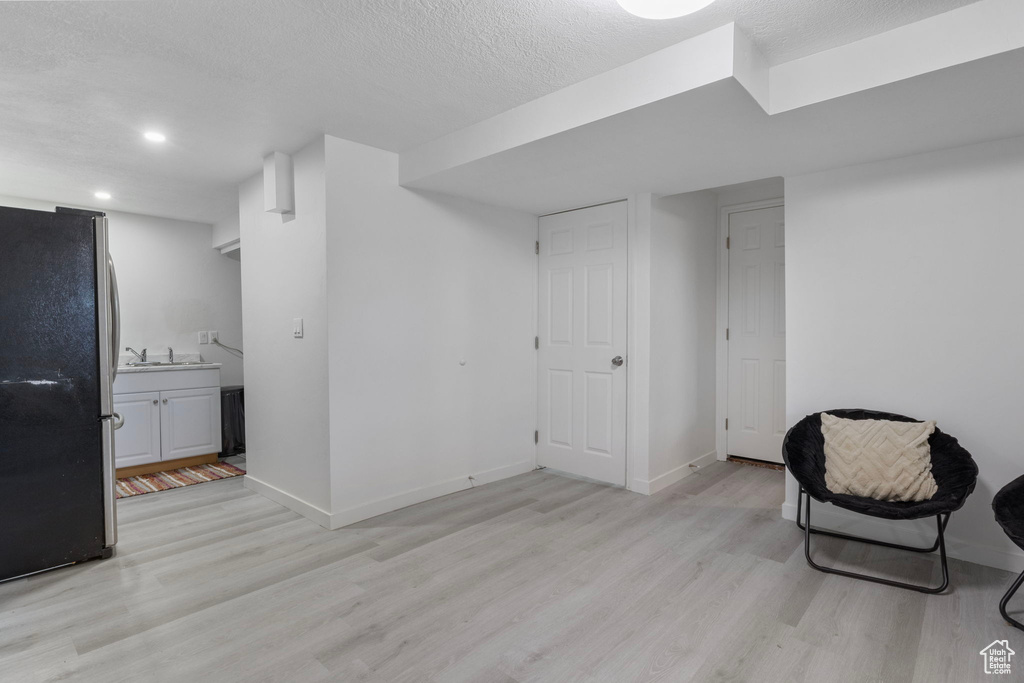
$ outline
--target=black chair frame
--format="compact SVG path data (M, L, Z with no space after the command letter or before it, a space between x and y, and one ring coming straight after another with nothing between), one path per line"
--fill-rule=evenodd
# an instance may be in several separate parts
M1022 572L1004 595L999 604L999 611L1003 618L1011 625L1021 630L1024 630L1024 624L1022 624L1008 615L1006 608L1009 601L1024 582L1024 572Z
M945 533L952 513L961 507L976 485L978 469L969 453L959 445L955 438L936 429L929 439L932 451L932 471L939 489L932 499L920 502L890 502L830 492L825 485L824 439L820 427L820 412L803 418L788 431L783 443L782 452L787 468L799 484L796 524L804 534L805 559L810 567L822 572L928 594L943 593L950 585ZM928 554L938 551L942 578L938 585L923 585L822 566L813 560L811 539L814 534L885 547L908 552ZM936 518L936 538L930 546L922 547L897 544L813 527L811 523L811 498L821 503L827 503L867 516L897 521ZM912 422L917 420L902 415L862 409L835 409L826 412L846 419L877 419Z
M796 524L804 532L805 548L805 557L809 565L818 571L931 594L943 593L949 585L948 563L944 539L944 535L951 513L936 515L937 525L937 538L930 548L922 548L890 543L826 530L813 528L810 523L811 496L800 486L798 497ZM823 566L814 562L811 553L811 534L822 535L917 553L932 553L939 549L942 574L942 583L935 587L922 586ZM802 506L805 512L806 524L801 523L801 510ZM1023 573L1013 590L1024 580Z

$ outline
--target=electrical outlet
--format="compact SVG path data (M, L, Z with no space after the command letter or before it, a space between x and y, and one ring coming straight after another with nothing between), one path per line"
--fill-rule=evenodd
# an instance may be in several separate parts
M200 331L198 334L198 340L199 344L203 345L209 343L208 332L204 331Z
M213 344L219 342L219 335L218 331L209 331L209 343Z

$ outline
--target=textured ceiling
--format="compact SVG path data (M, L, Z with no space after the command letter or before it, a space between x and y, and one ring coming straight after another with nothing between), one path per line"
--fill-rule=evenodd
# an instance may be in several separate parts
M610 0L155 0L148 2L0 2L0 193L88 205L96 188L114 193L111 208L213 222L233 211L235 184L258 170L260 156L271 150L293 151L322 132L398 152L734 20L774 65L968 4L971 0L721 0L696 15L662 23L631 17ZM143 144L140 133L150 127L165 130L171 142L161 148Z

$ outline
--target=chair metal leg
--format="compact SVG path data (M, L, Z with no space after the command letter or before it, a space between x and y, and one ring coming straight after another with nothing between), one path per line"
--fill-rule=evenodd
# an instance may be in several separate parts
M936 515L937 525L937 538L935 544L940 552L940 558L943 581L938 587L930 587L907 583L841 570L824 567L815 563L812 558L810 544L811 533L815 533L888 547L917 552L932 552L935 548L926 549L910 547L821 530L812 529L810 521L810 507L811 497L806 494L805 511L806 524L801 525L798 511L797 525L804 530L805 542L805 558L810 566L819 571L925 593L934 594L943 592L949 585L948 565L944 540L944 532L949 516ZM805 492L801 489L798 504L802 501ZM1020 578L1013 588L1014 592L1020 583Z
M809 533L824 535L832 537L855 541L912 552L929 553L936 551L939 547L940 541L938 535L931 547L923 548L896 544L820 529L811 528ZM803 497L807 496L809 504L810 497L801 486L798 495L798 500L796 524L801 531L805 531L805 526L801 521L801 509L803 505ZM946 513L942 516L942 531L944 532L951 513Z
M1006 621L1013 626L1024 631L1024 625L1009 616L1006 610L1006 605L1012 597L1024 582L1024 572L1022 572L1002 598L999 605L999 609L1001 614Z

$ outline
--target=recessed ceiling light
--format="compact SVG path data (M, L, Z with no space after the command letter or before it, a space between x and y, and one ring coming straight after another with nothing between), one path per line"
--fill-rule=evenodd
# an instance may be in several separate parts
M154 142L161 143L166 141L166 137L164 134L154 131L146 131L144 137L149 141Z
M103 200L107 200L111 199L111 194L108 192L102 191L98 191L94 193L95 198Z
M698 11L711 4L715 0L618 0L619 5L628 12L640 17L650 19L669 19L684 16Z

